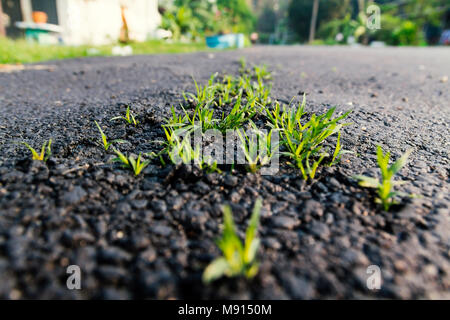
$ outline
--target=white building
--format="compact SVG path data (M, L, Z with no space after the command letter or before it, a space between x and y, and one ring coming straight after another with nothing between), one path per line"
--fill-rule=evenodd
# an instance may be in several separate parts
M130 39L138 41L143 41L152 37L161 21L161 17L158 11L158 0L14 0L1 0L3 5L3 9L7 15L9 10L15 17L16 22L21 20L27 23L32 23L32 11L45 11L48 16L48 24L58 25L61 38L65 44L72 45L88 44L95 45L107 44L118 40L123 26L121 11L123 6ZM18 8L13 8L14 4Z

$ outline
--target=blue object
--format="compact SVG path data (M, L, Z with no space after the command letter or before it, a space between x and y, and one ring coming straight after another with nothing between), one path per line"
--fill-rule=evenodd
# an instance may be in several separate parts
M222 35L210 36L206 37L206 43L208 47L216 49L237 48L243 48L244 46L244 35L242 34L224 34L226 35Z

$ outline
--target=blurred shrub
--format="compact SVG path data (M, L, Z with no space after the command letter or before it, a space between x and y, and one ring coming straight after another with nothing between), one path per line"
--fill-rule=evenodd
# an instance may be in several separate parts
M381 29L375 31L371 36L371 40L383 41L389 45L419 45L424 36L422 32L419 28L417 24L411 21L403 19L387 14L381 16Z
M255 23L255 17L249 7L246 0L217 0L217 7L221 15L220 19L223 21L224 19L231 27L231 31L237 33L244 33L248 34L254 29Z
M312 0L293 0L289 2L288 13L289 26L296 35L298 40L302 41L306 41L308 40L311 17L313 2ZM345 13L350 12L350 0L320 0L317 22L318 28L319 30L322 25L345 16Z
M163 16L161 26L163 28L172 31L174 40L177 40L183 37L193 40L198 40L199 38L209 34L228 33L235 32L250 33L254 26L254 18L245 0L218 0L214 1L204 0L176 0L172 3L167 3L162 11Z
M358 28L358 23L354 20L351 19L350 14L347 14L343 19L339 19L333 20L321 25L318 31L319 38L324 39L329 43L335 42L340 43L347 43L348 37L353 36ZM338 34L342 34L341 35L340 39L336 39Z
M348 38L351 36L360 41L364 38L361 36L366 36L373 41L382 41L389 45L418 45L423 43L424 39L423 33L419 28L417 24L412 21L403 19L387 14L381 15L381 29L377 30L370 30L365 27L365 18L358 16L357 20L351 19L349 14L344 18L331 21L321 25L318 32L318 36L328 42L333 41L341 43L347 43Z

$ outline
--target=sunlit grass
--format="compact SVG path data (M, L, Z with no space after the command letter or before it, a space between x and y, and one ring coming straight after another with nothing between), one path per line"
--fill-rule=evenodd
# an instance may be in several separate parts
M0 38L0 64L26 63L73 58L96 56L112 56L112 48L116 45L90 46L86 45L78 46L50 45L41 45L36 43L32 43L22 39L18 40L4 39ZM205 44L201 43L183 43L175 42L171 43L161 40L150 40L152 41L130 43L134 55L147 54L180 53L203 51L208 50ZM93 49L95 49L95 54L88 54Z
M359 181L359 185L364 187L377 189L378 198L376 198L376 202L381 204L384 210L388 211L393 204L399 204L395 201L395 197L401 197L412 196L401 192L393 191L394 187L398 185L404 184L404 181L394 181L394 177L407 163L408 158L412 151L412 148L406 152L391 165L389 167L390 151L384 154L382 148L378 145L376 150L377 156L377 163L381 173L381 180L363 175L356 175L352 177Z

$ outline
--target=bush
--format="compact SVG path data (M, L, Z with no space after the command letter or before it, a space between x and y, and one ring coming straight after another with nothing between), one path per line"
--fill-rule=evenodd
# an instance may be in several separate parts
M228 33L234 32L249 33L252 31L254 24L254 18L247 4L244 0L229 0L225 1L219 0L215 2L206 0L176 0L172 5L168 5L163 11L162 28L172 31L174 40L177 40L184 36L192 40L194 40L209 34Z
M351 19L350 14L347 14L343 19L339 19L333 20L324 24L320 27L318 31L318 35L321 39L325 39L326 42L331 43L336 42L336 35L340 33L343 35L342 39L337 42L346 43L349 36L354 36L356 30L358 26L357 22Z
M422 31L418 28L417 24L411 21L402 19L391 15L386 14L381 16L381 29L374 32L371 37L372 40L383 41L389 45L418 45L420 41L423 36Z

